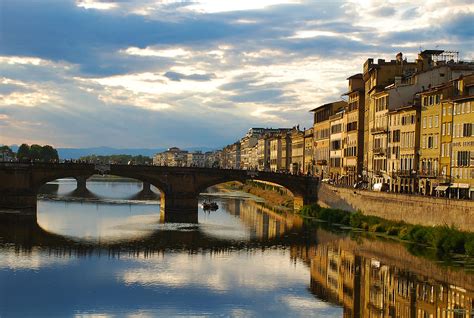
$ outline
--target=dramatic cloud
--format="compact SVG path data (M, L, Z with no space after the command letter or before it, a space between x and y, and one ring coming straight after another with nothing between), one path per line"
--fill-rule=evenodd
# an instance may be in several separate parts
M188 1L120 0L55 0L33 1L3 0L0 6L0 145L27 142L51 143L57 146L95 146L106 145L118 147L214 146L219 147L237 140L250 126L310 127L311 117L308 111L319 104L340 99L347 86L346 77L361 71L363 62L369 57L391 59L400 51L413 60L420 49L435 48L460 51L460 58L467 60L473 59L474 32L470 25L474 15L474 5L469 0L395 1L358 0L336 1L315 1L277 0L228 2L217 0Z

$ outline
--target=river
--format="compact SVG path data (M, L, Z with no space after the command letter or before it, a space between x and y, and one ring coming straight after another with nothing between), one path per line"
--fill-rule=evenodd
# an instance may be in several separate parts
M0 225L0 317L154 317L158 316L313 317L466 317L474 307L474 274L470 265L453 267L413 255L400 243L365 236L338 229L325 229L309 226L293 213L272 211L242 194L210 194L220 207L216 212L206 212L199 208L199 224L164 224L160 222L159 194L140 196L141 183L88 181L88 193L74 193L75 181L64 179L48 184L39 198L36 220L4 216Z

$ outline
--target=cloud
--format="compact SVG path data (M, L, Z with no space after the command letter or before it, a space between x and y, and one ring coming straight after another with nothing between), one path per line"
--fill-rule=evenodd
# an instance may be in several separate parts
M347 77L360 71L365 60L370 57L391 59L400 50L412 60L420 48L428 49L437 44L439 48L461 51L461 58L472 58L474 46L472 28L467 28L474 14L474 5L469 1L359 1L353 0L324 2L274 0L225 2L219 1L77 0L49 0L29 2L6 0L2 2L0 42L0 113L8 114L8 124L2 124L1 143L22 143L19 138L49 142L64 146L135 146L139 147L207 145L222 146L237 139L251 126L311 126L311 117L307 111L320 104L337 99L347 88ZM34 125L26 127L25 122L41 123L47 130Z
M194 74L186 75L181 73L169 71L163 75L172 81L190 80L195 81L209 81L216 77L215 74Z

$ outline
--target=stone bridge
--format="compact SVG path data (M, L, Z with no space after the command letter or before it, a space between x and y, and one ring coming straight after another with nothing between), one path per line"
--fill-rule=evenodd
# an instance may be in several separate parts
M0 163L0 208L29 209L36 211L37 194L40 187L48 182L62 178L70 177L78 179L78 187L85 187L86 179L97 173L104 173L117 176L132 178L157 187L161 193L161 213L164 221L186 221L197 222L198 200L199 194L205 191L208 187L222 183L232 181L260 180L280 185L286 188L293 194L295 210L306 204L315 203L317 199L317 179L310 177L267 172L209 168L148 166L132 165L106 165L100 166L92 164L70 163L36 163L32 164L12 163Z

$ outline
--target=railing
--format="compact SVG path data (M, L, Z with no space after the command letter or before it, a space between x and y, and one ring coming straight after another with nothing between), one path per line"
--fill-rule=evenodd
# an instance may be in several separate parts
M422 177L435 178L439 176L439 172L435 170L422 170L419 172L419 176Z
M371 128L371 134L378 134L387 132L387 128L385 127L373 127L375 128Z
M377 155L385 155L386 153L386 148L378 147L373 149L373 153Z
M403 177L417 176L416 175L416 171L410 170L398 170L393 173L394 176Z

